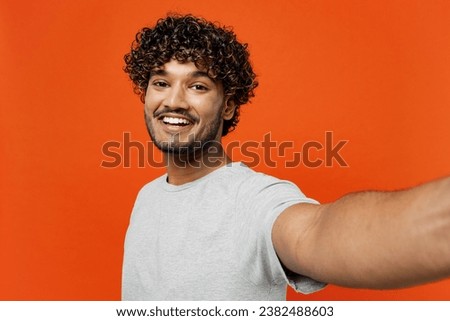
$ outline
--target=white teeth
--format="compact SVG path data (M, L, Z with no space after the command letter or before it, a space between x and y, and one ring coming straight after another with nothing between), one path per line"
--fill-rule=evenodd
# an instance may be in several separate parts
M177 125L181 124L184 125L188 125L189 123L189 121L185 119L181 118L171 117L166 116L164 117L163 118L163 122L166 123L173 125Z

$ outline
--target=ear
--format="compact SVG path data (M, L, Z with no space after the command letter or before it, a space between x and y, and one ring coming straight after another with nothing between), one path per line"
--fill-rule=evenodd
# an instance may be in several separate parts
M231 120L234 115L234 114L236 107L234 100L232 100L230 96L228 96L225 101L225 105L224 108L222 112L222 118L225 120Z

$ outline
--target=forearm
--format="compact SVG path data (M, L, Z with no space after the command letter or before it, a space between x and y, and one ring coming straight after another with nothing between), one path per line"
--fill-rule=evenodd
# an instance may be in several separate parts
M350 194L335 202L321 207L319 213L315 235L310 239L315 243L314 248L324 251L319 257L322 262L314 262L322 267L317 270L309 271L313 274L317 273L319 279L345 286L375 288L397 288L432 281L450 276L450 179L446 178L403 191L393 192L366 192Z

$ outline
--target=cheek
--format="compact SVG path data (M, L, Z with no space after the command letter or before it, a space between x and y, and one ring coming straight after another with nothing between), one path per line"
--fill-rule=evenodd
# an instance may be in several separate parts
M152 116L153 112L149 106L147 102L144 105L144 111L145 115L149 117Z
M144 108L147 113L152 112L150 113L154 112L154 111L158 105L154 98L155 98L154 95L151 99L148 97L146 97L144 105Z
M161 103L164 98L164 97L160 92L153 90L151 89L153 88L149 88L146 93L145 99L144 103L146 108L153 108Z
M198 111L201 112L204 117L209 118L213 118L217 117L217 115L221 113L223 105L223 100L215 99L210 98L212 99L207 99L197 102L197 106L199 106Z

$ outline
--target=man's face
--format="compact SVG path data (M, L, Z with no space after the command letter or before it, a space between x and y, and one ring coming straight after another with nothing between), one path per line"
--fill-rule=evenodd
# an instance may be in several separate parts
M191 153L211 141L219 142L222 131L223 119L229 117L224 112L226 101L221 83L213 80L206 72L197 68L193 62L181 63L175 60L171 60L160 68L153 70L149 81L145 98L145 117L148 130L151 137L156 146L164 152L168 152L180 154Z

